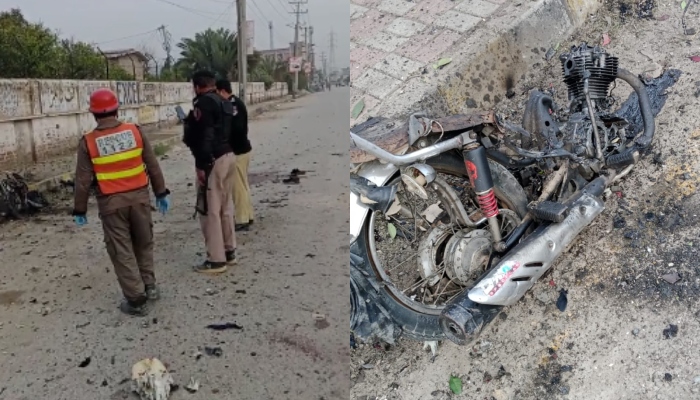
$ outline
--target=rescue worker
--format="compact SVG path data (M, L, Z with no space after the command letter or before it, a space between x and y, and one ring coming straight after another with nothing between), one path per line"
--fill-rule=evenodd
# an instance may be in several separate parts
M233 106L233 120L230 144L235 155L233 182L233 200L235 212L235 231L247 231L249 227L254 221L254 215L248 179L248 170L252 151L252 147L248 137L248 116L247 109L243 101L232 93L231 82L224 79L216 81L216 87L219 94L223 98L231 102Z
M216 79L213 73L206 71L197 71L192 78L194 89L197 95L193 101L193 108L185 121L185 134L183 140L190 149L195 159L198 191L197 211L200 215L200 222L206 245L208 258L202 263L194 267L195 272L214 274L225 272L228 265L233 265L236 261L236 242L234 226L234 208L232 191L235 156L229 142L233 119L233 108L231 103L222 99L216 92Z
M97 127L79 140L76 165L73 217L79 227L87 223L86 215L91 187L96 186L99 216L102 221L106 248L125 299L120 306L121 311L127 314L141 316L148 314L147 300L157 300L159 293L156 284L153 255L153 237L149 180L156 198L156 203L161 213L165 214L170 208L169 193L156 156L148 140L135 124L121 122L117 119L119 103L115 93L108 89L98 89L90 97L89 109L97 122Z

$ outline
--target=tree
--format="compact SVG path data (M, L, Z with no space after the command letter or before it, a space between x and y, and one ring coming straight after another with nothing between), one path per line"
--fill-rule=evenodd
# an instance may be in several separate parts
M261 57L260 60L251 72L251 80L265 83L266 89L269 89L274 82L282 81L286 81L286 77L287 73L286 64L273 57Z
M236 75L237 63L237 34L223 28L216 29L218 30L207 29L206 31L195 34L195 38L184 38L177 46L181 51L181 57L176 63L176 68L186 76L190 76L195 70L205 69L214 72L223 78L224 77L231 79Z
M0 12L0 76L4 78L63 79L107 79L106 61L92 45L71 39L60 39L58 35L39 23L31 23L26 20L19 9L12 9L8 12ZM134 78L121 68L117 66L109 66L109 78L129 80Z

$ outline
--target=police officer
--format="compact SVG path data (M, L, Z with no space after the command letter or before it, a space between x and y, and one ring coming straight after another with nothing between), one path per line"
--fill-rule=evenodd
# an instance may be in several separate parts
M244 102L232 93L231 81L221 79L216 82L216 87L219 94L223 98L231 102L233 106L233 126L230 144L236 157L234 164L233 193L233 198L235 213L235 231L247 231L249 227L254 221L254 214L248 179L248 172L252 151L252 147L248 137L248 116L247 109Z
M194 156L197 175L198 192L197 211L200 215L200 222L206 245L208 257L204 262L194 267L195 272L214 274L222 273L236 261L236 243L234 225L234 208L232 198L232 188L235 157L229 141L233 116L233 108L231 103L222 99L216 92L216 78L210 71L198 71L192 75L193 86L197 95L193 102L193 108L185 121L185 132L184 141Z
M79 140L75 181L75 193L73 214L75 223L80 226L87 224L86 215L90 190L93 185L97 186L97 205L103 228L106 247L125 299L119 307L123 312L132 315L144 315L148 313L147 300L156 300L159 295L155 279L153 255L153 237L150 198L148 187L149 181L156 196L156 203L163 215L170 209L169 194L155 154L148 140L141 132L137 125L121 122L117 119L119 103L114 92L108 89L99 89L91 95L89 110L97 121L97 127Z

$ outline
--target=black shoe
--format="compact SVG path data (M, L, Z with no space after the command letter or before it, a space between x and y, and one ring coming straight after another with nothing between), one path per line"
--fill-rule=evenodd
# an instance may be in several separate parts
M124 313L128 315L135 316L146 316L150 311L148 307L147 303L137 304L131 302L127 300L123 300L120 306L120 310Z
M208 274L219 274L225 272L227 269L227 262L216 262L206 261L199 265L194 267L195 272L203 273Z
M150 300L157 300L160 298L160 294L158 289L156 285L154 284L150 284L152 285L145 285L146 295L149 301Z
M226 264L231 265L237 264L236 263L236 259L235 248L234 250L226 251Z
M235 231L239 232L240 231L248 231L250 223L246 223L248 224L236 224L235 227Z

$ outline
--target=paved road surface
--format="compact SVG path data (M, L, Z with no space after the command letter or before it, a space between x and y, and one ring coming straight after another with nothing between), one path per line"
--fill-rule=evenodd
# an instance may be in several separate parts
M140 359L155 356L167 364L181 388L192 377L201 381L201 389L193 395L180 388L171 399L344 399L348 397L348 356L347 191L347 114L349 94L347 88L335 88L330 92L313 94L287 104L251 126L254 153L251 169L254 202L258 215L252 232L239 236L239 264L221 277L205 277L191 271L191 266L201 260L203 245L197 222L192 220L194 170L189 152L176 148L161 162L173 197L173 211L164 218L154 212L157 272L163 295L149 317L142 319L124 316L116 309L121 296L103 244L101 228L93 202L87 227L77 228L66 214L42 215L29 221L0 225L0 371L0 398L12 400L49 399L79 400L136 398L128 394L131 366ZM216 332L204 328L209 323L236 321L244 330ZM285 185L281 181L294 167L308 172L298 185ZM204 346L222 347L222 357L192 355ZM78 367L88 356L92 359L85 368ZM326 315L324 320L314 319L314 314Z

